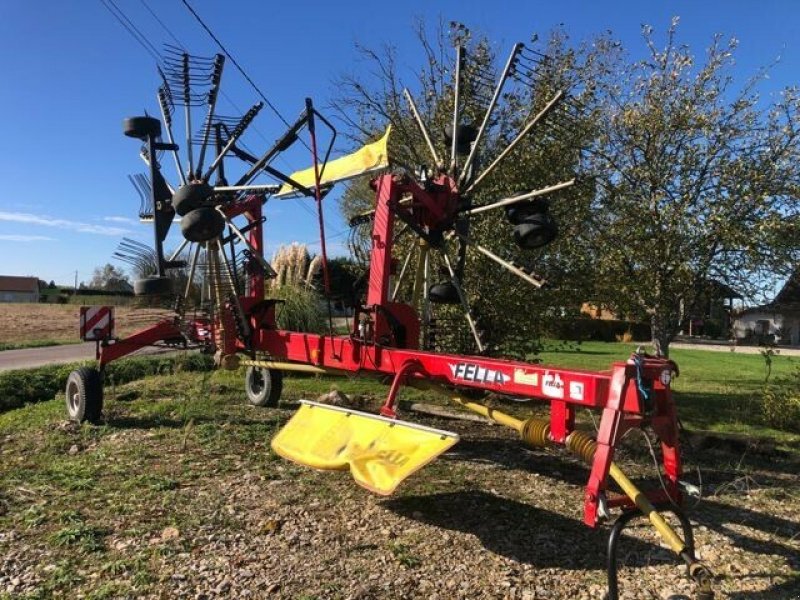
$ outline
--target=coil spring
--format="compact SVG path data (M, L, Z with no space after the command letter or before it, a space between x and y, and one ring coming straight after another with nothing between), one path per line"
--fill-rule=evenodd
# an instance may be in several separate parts
M544 447L550 444L550 425L548 421L542 419L530 418L524 422L520 432L523 442L533 447Z
M580 431L574 431L566 438L566 445L567 449L587 463L591 464L593 460L597 447L597 442L584 432Z

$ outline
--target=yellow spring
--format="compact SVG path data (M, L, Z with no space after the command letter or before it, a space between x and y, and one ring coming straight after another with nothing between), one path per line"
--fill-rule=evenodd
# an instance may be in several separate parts
M577 456L583 459L586 463L591 464L593 460L597 447L597 442L583 431L574 430L567 438L565 444L568 450Z
M523 442L533 447L543 447L550 444L550 425L548 421L542 419L532 418L528 418L522 425L520 429L520 436Z

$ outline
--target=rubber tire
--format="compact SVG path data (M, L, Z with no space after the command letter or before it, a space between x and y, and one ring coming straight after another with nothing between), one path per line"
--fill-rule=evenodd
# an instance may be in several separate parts
M277 407L282 393L283 381L283 374L281 370L249 366L246 371L245 376L245 389L249 403L254 406L265 407Z
M181 218L181 230L184 238L192 242L205 242L218 236L223 232L225 225L225 221L221 214L213 208L209 207L204 207L193 210Z
M458 291L453 283L449 282L445 282L443 283L435 284L430 287L428 297L431 302L437 304L446 304L453 305L460 304L460 299Z
M554 240L557 236L558 232L557 227L553 219L548 214L533 214L528 217L522 222L514 227L513 236L515 243L520 247L524 249L535 249L545 246Z
M123 120L123 132L126 136L138 139L145 139L149 136L156 138L161 135L161 124L159 120L155 118L147 116L141 116L137 117L130 117Z
M88 421L94 423L101 419L103 406L103 388L100 374L95 368L83 367L70 373L65 388L67 414L70 420L81 422Z
M456 150L458 154L469 154L471 145L477 137L478 130L470 123L464 123L457 126L457 130ZM452 124L448 124L445 128L445 140L448 147L452 145L453 131Z
M546 198L538 197L531 200L521 202L507 206L505 210L508 221L515 225L521 224L529 217L535 214L542 214L546 213L549 207L549 202ZM514 196L520 195L527 192L516 192Z
M171 279L167 277L147 277L149 278L139 279L134 281L134 294L137 296L146 296L167 295L173 293L173 283Z
M204 205L205 202L214 192L212 187L206 183L189 183L178 188L172 197L172 205L176 213L181 217L198 208Z

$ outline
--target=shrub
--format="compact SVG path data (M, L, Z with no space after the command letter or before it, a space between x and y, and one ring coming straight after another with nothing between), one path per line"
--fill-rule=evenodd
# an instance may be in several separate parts
M612 342L617 341L617 335L620 339L628 338L624 341L650 341L651 337L650 325L646 323L635 323L617 320L606 320L586 318L574 318L576 319L554 320L547 324L546 334L553 338L574 341L595 341Z
M303 286L286 285L271 289L269 293L270 297L284 301L277 306L276 318L278 327L285 330L314 333L320 333L326 330L326 323L325 316L321 307L321 299L315 290Z
M766 424L776 428L791 431L800 432L800 368L796 368L794 372L787 376L766 384L762 391L760 407L761 415Z
M51 365L30 369L6 371L0 373L0 412L20 407L25 404L53 399L55 395L63 392L69 373L85 363L73 363L62 365ZM214 366L211 357L200 354L188 354L183 356L133 357L110 363L105 370L106 380L121 384L148 376L179 371L200 371L209 370Z

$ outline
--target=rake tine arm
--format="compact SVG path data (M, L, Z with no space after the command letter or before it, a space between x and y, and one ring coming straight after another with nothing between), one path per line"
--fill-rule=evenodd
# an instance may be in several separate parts
M202 181L208 181L216 170L226 154L228 153L247 128L252 122L263 106L263 102L259 102L252 107L242 118L233 131L227 143L220 153L216 157L206 173L202 177Z
M556 105L560 101L564 95L562 91L558 91L539 113L523 128L517 136L501 153L475 180L463 193L465 196L475 189L497 166L525 137L541 119L545 117Z
M470 313L470 308L465 294L455 273L448 255L446 251L443 251L442 254L444 261L450 275L452 282L456 289L459 296L459 299L465 312L465 316L472 334L476 342L479 352L483 352L485 348L477 331L477 328L473 319Z
M464 60L464 46L459 42L456 47L456 63L454 87L453 115L450 166L451 175L456 178L457 160L458 130L459 125L460 107L461 74Z
M541 288L547 282L530 275L512 263L505 260L495 254L483 246L474 242L465 236L458 236L469 246L474 248L479 252L488 258L532 285L537 288Z
M211 82L211 87L208 93L208 109L203 130L203 138L197 165L197 171L202 173L205 154L207 148L219 90L225 59L223 54L217 54L215 58Z
M169 102L165 88L161 86L158 91L157 96L169 144L174 145L174 137L172 129L172 120L169 108ZM186 184L186 179L177 149L173 149L171 152L173 156L177 172L182 186Z
M522 43L517 43L513 47L505 66L496 86L492 97L483 119L470 152L463 166L460 182L463 184L472 163L474 159L478 148L489 122L491 116L496 106L502 92L504 86L514 66L518 56L524 46Z
M408 89L403 90L404 95L416 122L424 138L436 166L440 166L442 162L437 154L431 139L427 128L422 120L415 103Z
M470 216L491 210L511 205L537 197L545 195L563 189L570 187L575 184L575 179L566 181L520 195L504 199L494 203L477 207L463 211L463 214Z

